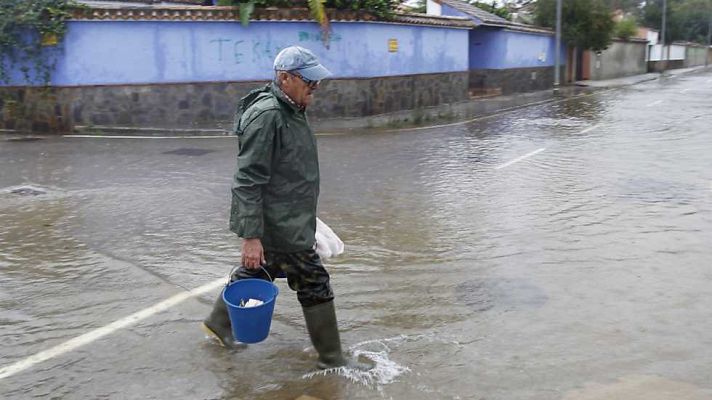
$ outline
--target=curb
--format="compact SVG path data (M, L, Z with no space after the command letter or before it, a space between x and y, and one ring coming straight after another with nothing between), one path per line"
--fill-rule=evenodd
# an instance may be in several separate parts
M576 86L601 89L606 88L617 88L624 87L666 78L673 78L677 76L681 76L706 71L712 68L712 66L696 66L698 67L693 67L674 70L668 70L661 73L654 73L631 76L626 79L634 79L636 76L641 78L635 81L629 82L613 83L605 84L606 81L594 81L590 80L584 81L579 81L575 82ZM624 80L627 77L613 79L608 81ZM646 75L650 75L653 74L656 76L644 77ZM602 84L599 85L595 84L598 82Z
M656 76L653 76L639 79L639 80L629 82L613 83L606 84L600 85L595 84L596 81L580 81L574 82L576 86L592 88L596 89L615 88L630 86L646 82L648 82L660 79L664 75L660 74L656 74Z
M231 136L230 132L224 129L206 128L170 128L148 127L101 126L103 125L89 126L77 125L73 132L66 135L83 135L106 136L113 136L131 134L150 136L163 136L167 134L182 136Z

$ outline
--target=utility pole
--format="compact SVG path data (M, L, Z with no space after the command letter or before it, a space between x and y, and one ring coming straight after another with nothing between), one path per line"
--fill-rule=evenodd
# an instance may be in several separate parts
M662 69L661 73L664 73L667 68L667 62L668 58L665 52L666 32L666 18L667 4L667 0L663 0L662 21L662 38L661 59L663 60L662 65Z
M561 62L560 58L561 54L561 36L562 4L562 0L557 0L556 17L556 28L555 51L555 71L554 92L557 93L559 89L560 83L560 68Z
M710 53L712 50L712 9L711 11L709 23L708 30L707 50L705 54L705 67L708 67L710 58Z

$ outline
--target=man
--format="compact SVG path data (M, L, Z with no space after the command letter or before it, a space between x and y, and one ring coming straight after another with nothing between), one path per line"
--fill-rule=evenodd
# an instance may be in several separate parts
M333 301L334 296L329 283L329 275L315 251L316 209L319 192L319 170L316 140L309 126L305 113L321 80L330 76L330 72L320 64L312 51L294 45L281 51L274 60L275 80L265 87L252 92L242 99L238 107L234 129L239 139L237 167L232 190L230 229L243 238L241 266L230 279L235 280L249 278L269 279L286 275L289 287L297 292L311 340L319 355L318 367L324 369L349 365L342 352ZM228 348L235 344L225 304L220 295L203 326L206 332Z

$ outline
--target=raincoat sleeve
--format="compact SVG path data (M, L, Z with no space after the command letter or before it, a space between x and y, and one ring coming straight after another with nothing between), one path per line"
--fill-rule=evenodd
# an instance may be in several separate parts
M238 128L239 146L237 161L237 168L232 187L232 200L230 220L230 229L243 238L261 238L264 232L263 211L263 188L270 180L271 174L274 142L277 131L277 110L265 110L249 120L244 122L244 127Z

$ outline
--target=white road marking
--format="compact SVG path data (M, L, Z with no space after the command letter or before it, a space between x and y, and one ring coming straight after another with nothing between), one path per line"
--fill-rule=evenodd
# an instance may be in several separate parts
M223 138L230 139L234 139L238 137L235 135L205 135L183 136L150 136L128 135L61 135L65 138L82 138L105 139L219 139ZM344 133L333 132L335 133L316 133L315 136L337 136L346 135Z
M227 138L237 138L233 135L216 135L194 136L136 136L130 135L126 136L118 135L63 135L63 137L68 138L90 138L113 139L204 139Z
M684 89L679 92L681 93L685 93L689 91L690 90L692 89L687 88L689 89Z
M589 132L593 130L598 128L600 125L601 124L597 124L595 125L585 129L578 133L579 134L584 134Z
M175 306L188 299L199 296L226 284L226 278L221 278L199 287L173 296L150 307L132 314L114 322L69 340L56 346L33 355L10 365L0 368L0 380L9 377L32 367L37 364L59 356L83 346L115 332L121 329L131 326L160 312Z
M539 153L545 150L545 148L541 148L536 150L517 158L506 163L495 167L494 169L501 169L523 160Z
M115 126L93 125L91 128L101 131L102 130L120 131L129 132L139 132L143 131L145 132L150 131L154 133L158 131L167 132L181 132L190 133L198 131L198 132L219 134L225 136L230 134L228 130L222 129L202 129L168 128L146 127L137 127ZM75 128L83 130L91 127L90 126L80 125L76 125Z
M545 148L540 148L508 162L494 167L494 169L500 169L505 168L511 165L528 158L537 154L547 149ZM598 128L602 124L597 124L578 132L578 134L584 134Z
M647 105L647 107L652 107L659 104L663 103L663 100L659 100L655 101Z

